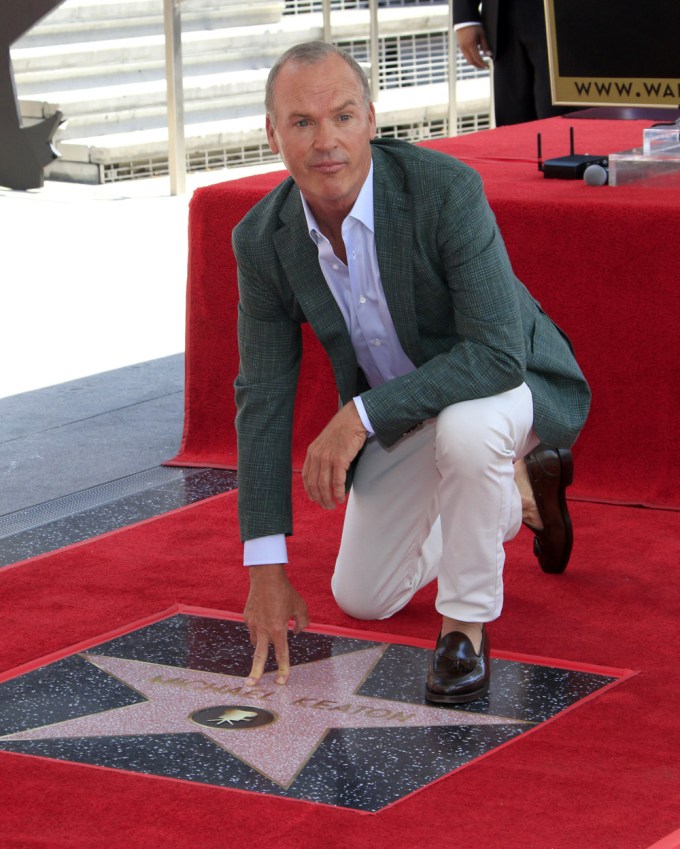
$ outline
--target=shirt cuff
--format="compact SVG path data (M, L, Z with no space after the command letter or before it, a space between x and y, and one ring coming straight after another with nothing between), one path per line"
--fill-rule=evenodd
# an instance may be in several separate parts
M364 403L360 396L355 396L353 399L357 412L365 429L370 437L376 434L372 427L366 411Z
M481 26L481 22L470 21L472 22L464 22L458 23L454 25L454 31L458 31L460 29L472 26Z
M274 534L245 541L244 546L244 558L243 562L245 566L252 566L288 563L287 548L285 534Z

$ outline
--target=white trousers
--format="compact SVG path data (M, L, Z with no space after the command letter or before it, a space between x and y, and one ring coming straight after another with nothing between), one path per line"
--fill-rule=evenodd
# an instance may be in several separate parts
M350 615L362 619L385 619L401 609L420 588L437 578L438 584L436 609L443 615L465 622L488 622L500 616L503 600L504 543L518 534L522 519L521 499L514 481L513 463L533 449L540 442L533 429L533 407L530 389L525 385L496 396L453 404L388 449L370 439L358 464L348 502L340 549L331 586L339 606Z

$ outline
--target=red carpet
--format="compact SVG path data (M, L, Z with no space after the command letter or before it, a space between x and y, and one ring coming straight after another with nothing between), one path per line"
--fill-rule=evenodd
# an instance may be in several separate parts
M680 827L680 684L677 673L680 591L674 573L680 560L680 517L677 512L574 503L572 510L577 531L572 563L564 576L545 576L535 565L526 531L509 546L506 613L490 630L494 649L640 671L637 675L532 734L378 814L372 815L10 754L0 754L0 848L5 849L102 849L106 847L188 849L334 848L413 849L440 844L450 849L645 849ZM0 624L0 673L169 608L175 604L239 611L247 585L235 529L235 493L229 493L149 522L0 571L3 614ZM361 623L340 614L330 595L328 581L339 532L341 512L328 514L306 504L298 489L296 501L297 533L290 546L293 578L308 601L313 622L432 639L436 628L432 588L423 591L410 607L386 623Z

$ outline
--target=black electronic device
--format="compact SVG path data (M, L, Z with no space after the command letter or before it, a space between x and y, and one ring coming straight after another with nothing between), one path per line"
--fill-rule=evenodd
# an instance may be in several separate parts
M590 165L596 164L606 167L608 163L608 157L602 155L578 154L574 153L574 129L570 126L570 154L542 161L541 133L537 133L538 161L538 170L543 173L545 178L570 179L582 179L585 171Z

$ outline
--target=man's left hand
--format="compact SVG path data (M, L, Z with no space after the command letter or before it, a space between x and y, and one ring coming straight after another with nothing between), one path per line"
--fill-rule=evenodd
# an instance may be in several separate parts
M303 484L310 499L327 509L334 509L335 503L342 504L345 499L345 485L347 473L350 465L365 443L367 435L353 401L349 402L335 415L317 438L310 444L302 471Z

